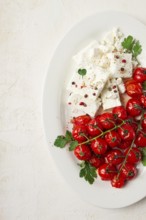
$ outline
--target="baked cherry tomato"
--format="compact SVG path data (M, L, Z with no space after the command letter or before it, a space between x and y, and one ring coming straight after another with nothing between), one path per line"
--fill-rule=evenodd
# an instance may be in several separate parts
M103 128L107 130L113 128L115 126L115 122L114 117L112 113L102 113L104 114L100 115L99 120L100 123Z
M126 124L128 124L132 126L134 130L135 131L136 131L138 127L138 123L137 122L133 117L129 116L128 116L126 120Z
M111 181L111 185L116 188L122 188L125 184L125 177L121 175L117 175L119 174L115 175Z
M91 118L87 113L86 115L82 115L77 117L74 117L71 122L75 125L86 125L91 119Z
M146 108L146 94L144 94L140 96L140 101L143 107Z
M144 117L141 123L142 128L145 132L146 130L146 114L144 114Z
M125 179L130 180L134 178L137 174L137 170L135 166L132 164L128 163L127 162L121 170L121 174ZM119 171L120 169L122 167L119 167Z
M145 134L142 130L141 132L139 132L136 138L135 143L137 147L146 147L146 132Z
M138 95L142 95L142 91L143 92L141 83L135 82L133 82L129 83L131 82L127 83L126 87L125 85L126 91L126 92L129 96L133 97L137 97L136 98L140 96Z
M117 106L119 107L114 107L112 111L113 114L115 118L115 120L119 122L119 123L123 121L121 120L125 120L127 118L127 114L126 109L122 106Z
M75 148L74 153L76 157L80 160L85 160L86 161L90 159L91 157L91 151L88 146L83 144L84 145L79 145Z
M97 136L102 133L102 129L103 129L101 125L98 121L98 119L97 121L95 117L94 119L93 119L88 123L87 128L88 132L92 137Z
M127 154L127 162L133 164L137 163L141 161L142 155L140 150L136 148L132 148L129 152L129 149L127 149L124 153L126 157Z
M126 141L130 141L134 139L135 135L135 131L134 131L133 127L128 124L126 124L122 125L119 129L118 127L118 132L122 140Z
M119 164L123 161L124 157L123 153L119 150L118 149L114 149L116 150L113 150L108 153L107 154L105 158L107 164L108 163L114 165L118 165Z
M88 139L85 137L88 136L87 129L87 127L83 125L77 126L78 125L74 126L72 132L73 138L79 142L80 143Z
M104 158L99 155L95 156L97 155L92 155L91 160L90 158L89 163L93 166L97 168L102 164L104 163Z
M130 141L124 141L120 144L119 149L124 149L122 150L129 148L131 146L132 140Z
M102 180L110 180L114 177L117 172L116 167L112 165L106 164L101 165L98 169L98 173Z
M129 115L134 116L139 116L141 114L142 110L141 104L139 100L135 98L132 98L128 100L126 107L126 109Z
M139 67L135 69L133 73L133 77L135 81L136 79L136 81L141 83L145 81L146 79L146 68Z
M118 147L119 146L121 142L121 138L119 134L115 131L111 131L109 132L105 135L105 139L108 144L111 148Z
M108 146L105 140L101 138L98 138L96 139L91 142L91 147L94 153L97 154L104 154L107 150Z

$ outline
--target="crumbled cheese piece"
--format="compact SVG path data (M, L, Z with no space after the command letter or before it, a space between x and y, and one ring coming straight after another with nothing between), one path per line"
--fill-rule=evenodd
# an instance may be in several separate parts
M103 107L104 110L109 109L114 107L119 106L121 105L118 89L114 79L112 79L108 81L106 85L101 94L101 98Z
M128 53L124 53L116 52L114 53L110 53L107 55L109 59L110 65L109 70L111 74L112 77L115 78L121 77L124 78L132 77L132 55Z
M118 89L120 93L125 93L126 89L125 90L125 86L123 82L122 78L117 78L116 81Z

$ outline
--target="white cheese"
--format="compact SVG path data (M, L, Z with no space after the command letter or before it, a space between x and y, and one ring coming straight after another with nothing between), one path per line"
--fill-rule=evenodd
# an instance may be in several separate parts
M128 53L124 53L116 52L115 53L111 53L107 54L110 64L109 70L111 74L112 77L114 78L118 78L120 77L125 78L132 77L132 55Z
M125 90L125 86L123 82L122 78L117 78L116 81L117 86L120 93L125 93L126 89Z
M106 85L101 94L101 98L103 107L104 110L109 109L114 107L119 106L121 105L118 89L114 79L112 79L108 81Z

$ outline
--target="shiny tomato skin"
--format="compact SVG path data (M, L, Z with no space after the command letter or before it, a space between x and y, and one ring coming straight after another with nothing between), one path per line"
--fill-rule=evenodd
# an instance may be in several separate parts
M79 142L80 143L86 140L88 139L84 136L88 136L87 127L83 125L78 126L80 125L75 125L73 128L72 132L73 138Z
M135 69L133 73L133 77L135 81L136 79L136 81L141 83L145 81L146 79L146 68L139 67Z
M130 180L134 178L137 174L137 170L135 166L132 164L128 163L127 162L121 170L121 174L126 180Z
M140 96L141 94L142 96L142 92L143 92L141 83L136 82L135 84L134 82L132 83L133 82L129 83L126 87L126 93L131 97L136 98Z
M114 177L117 172L116 167L112 165L106 164L102 164L98 169L98 173L102 180L110 180Z
M146 108L146 94L144 94L140 96L140 101L143 107Z
M144 114L143 119L141 123L142 128L145 132L146 130L146 114Z
M136 138L135 143L137 147L143 147L141 148L146 147L146 133L142 132L139 132Z
M125 177L121 175L117 176L119 175L115 175L111 181L112 188L113 187L118 188L122 188L125 184Z
M131 126L133 126L131 127L135 130L133 131L136 131L138 127L138 123L137 122L132 116L128 116L127 119L126 124L129 124Z
M126 124L122 125L119 129L118 127L118 132L122 140L127 141L132 141L133 140L135 136L135 132L133 128L133 127L128 124Z
M100 135L102 133L102 129L103 129L101 125L98 121L98 119L97 121L95 117L94 119L90 120L87 126L87 128L89 135L91 135L93 137Z
M93 166L97 168L102 164L104 163L104 158L100 156L92 155L92 156L89 161L89 163Z
M75 125L84 125L88 124L91 119L91 117L87 114L85 115L78 116L73 118L71 122Z
M100 155L105 153L107 151L108 147L108 146L105 140L101 138L98 138L94 140L91 142L91 148L95 154L100 154Z
M105 159L107 164L108 163L114 165L118 165L123 161L124 157L123 153L120 151L120 150L117 149L109 151L109 153L107 153Z
M132 140L130 141L124 141L120 144L119 149L123 149L124 150L130 147L132 142Z
M126 108L128 114L134 117L137 116L139 116L141 114L142 110L141 104L139 100L135 98L130 98L132 99L129 99L127 103Z
M129 149L127 149L124 153L125 157L127 154L127 162L131 164L134 164L140 162L142 158L142 155L140 150L136 148L132 148L129 152Z
M79 145L75 148L74 153L76 157L80 160L82 160L86 161L90 159L91 157L91 152L90 148L86 145L82 144L84 145Z
M105 136L105 139L107 143L111 148L118 147L119 146L121 142L121 138L119 134L115 131L110 131L112 132L108 132Z
M104 114L100 115L99 119L98 119L102 127L106 130L113 128L115 126L115 122L114 117L112 113L102 113Z
M118 107L114 107L112 110L112 112L114 116L116 121L119 121L119 123L123 121L121 120L125 120L127 118L127 114L126 109L122 106L116 106Z

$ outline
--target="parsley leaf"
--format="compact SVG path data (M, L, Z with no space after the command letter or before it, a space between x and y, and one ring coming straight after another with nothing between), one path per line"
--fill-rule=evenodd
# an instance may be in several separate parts
M145 80L142 84L143 90L146 90L146 82Z
M78 142L76 141L72 141L70 144L69 151L73 151L76 147L78 144Z
M56 147L64 148L68 142L64 136L62 135L58 136L57 137L55 141L54 144Z
M145 167L146 165L146 147L144 148L142 148L142 163Z
M126 52L131 53L132 53L133 58L135 58L135 60L140 53L141 55L142 50L142 46L140 45L139 41L138 41L131 36L129 35L126 39L125 37L122 43L121 43L123 48L124 48Z
M73 140L72 133L71 132L67 130L65 136L65 138L68 142Z
M78 69L78 74L82 76L86 75L87 71L86 69Z
M79 175L80 177L85 179L85 180L91 184L93 184L93 183L95 179L96 178L97 178L96 168L89 164L89 162L85 161L87 162L84 162L80 164L81 169Z

